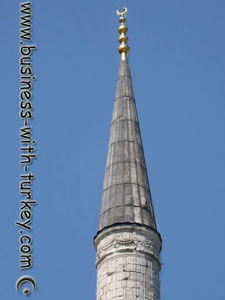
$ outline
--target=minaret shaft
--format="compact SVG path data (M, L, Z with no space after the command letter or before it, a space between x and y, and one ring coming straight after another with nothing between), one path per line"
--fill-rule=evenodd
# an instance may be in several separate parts
M96 263L97 271L97 300L160 300L160 285L159 274L161 265L159 256L161 245L161 240L159 235L154 231L142 226L134 225L123 225L109 228L101 232L95 239L95 244L97 255Z

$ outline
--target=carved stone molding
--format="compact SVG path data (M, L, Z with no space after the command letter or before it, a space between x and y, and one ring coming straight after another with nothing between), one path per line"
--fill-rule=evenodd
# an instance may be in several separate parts
M96 258L96 265L98 265L102 260L110 255L113 255L130 252L144 253L146 255L151 256L161 266L159 256L160 251L161 243L155 233L145 229L139 228L133 232L130 227L128 231L126 227L121 227L116 230L110 230L103 233L98 239L95 244L96 246L97 257Z

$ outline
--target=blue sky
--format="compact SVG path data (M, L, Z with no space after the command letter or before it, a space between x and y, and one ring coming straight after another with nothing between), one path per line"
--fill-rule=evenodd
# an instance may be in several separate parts
M225 2L221 0L187 0L95 1L87 0L41 1L33 0L33 43L38 47L33 56L33 72L37 79L33 83L33 136L37 142L36 147L37 158L31 168L36 177L33 183L33 195L38 204L33 210L34 217L32 225L33 269L26 272L37 280L38 292L31 294L30 299L64 299L95 300L96 283L95 256L93 238L97 231L102 187L111 119L119 65L118 42L118 18L115 12L120 5L128 6L127 22L130 51L129 59L153 201L163 241L161 285L161 300L225 299L224 277L225 259L224 223L225 197L225 143L224 138L225 120L224 116L225 76L225 23L224 18ZM15 289L15 282L23 273L19 268L19 229L15 225L20 210L19 179L22 169L19 164L19 128L23 125L19 115L19 0L0 2L1 16L0 20L1 44L0 50L1 74L1 171L1 208L0 212L1 234L1 247L0 298L5 300L24 299Z

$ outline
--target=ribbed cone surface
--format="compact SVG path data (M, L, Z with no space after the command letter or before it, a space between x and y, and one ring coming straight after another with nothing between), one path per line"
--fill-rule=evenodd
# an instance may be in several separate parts
M126 60L121 60L120 68L113 114L107 160L105 172L100 220L99 231L111 225L118 223L136 223L149 226L156 230L156 226L149 185L141 137L138 120L135 101L129 68L128 64Z

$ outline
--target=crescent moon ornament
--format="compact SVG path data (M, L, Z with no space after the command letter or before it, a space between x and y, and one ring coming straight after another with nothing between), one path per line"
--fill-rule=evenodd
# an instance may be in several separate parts
M118 29L118 31L120 35L118 40L120 44L118 48L118 51L121 55L121 60L126 60L127 58L127 56L126 56L129 51L129 46L127 45L128 39L128 38L126 35L128 29L126 25L125 26L126 20L125 16L127 12L128 11L126 7L121 7L117 9L117 14L119 17L119 21L120 25Z
M121 13L120 10L121 9L120 7L117 11L117 15L120 16L124 16L127 12L127 8L125 7L122 8L123 10Z
M23 284L26 283L30 283L32 287L32 290L36 290L37 286L36 282L33 277L32 277L25 275L26 276L22 276L17 280L16 284L16 288L18 292L20 292ZM30 289L27 287L23 289L23 294L27 296L29 296L31 293Z

